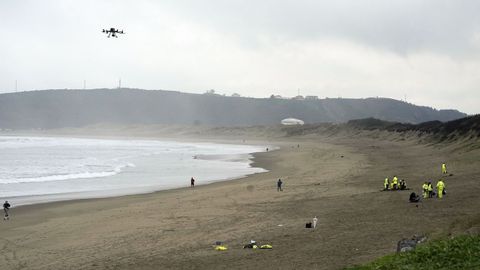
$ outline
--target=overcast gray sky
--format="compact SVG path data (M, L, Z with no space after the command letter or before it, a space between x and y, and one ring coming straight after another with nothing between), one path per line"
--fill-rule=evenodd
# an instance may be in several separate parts
M416 104L431 106L438 109L453 108L472 114L480 111L480 1L408 0L335 1L305 0L140 0L133 1L107 0L0 0L0 92L12 92L18 79L18 90L70 88L83 88L83 81L87 80L87 88L115 88L120 77L125 87L175 90L200 94L211 88L228 95L235 92L245 96L266 97L273 93L284 96L305 95L317 95L321 97L373 97L378 96L403 99ZM100 30L111 27L122 29L127 33L116 39L108 39Z

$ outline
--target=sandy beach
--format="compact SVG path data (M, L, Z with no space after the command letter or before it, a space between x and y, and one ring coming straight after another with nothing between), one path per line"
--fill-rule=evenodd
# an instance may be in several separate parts
M270 170L240 179L201 186L164 191L149 194L48 203L14 208L11 212L12 220L1 223L0 238L0 269L338 269L370 260L395 251L397 241L415 234L426 234L429 239L465 233L478 233L480 229L480 203L478 177L480 170L479 150L464 143L442 145L422 144L415 140L396 140L360 135L354 138L313 136L282 138L264 138L265 144L279 146L278 150L255 154L254 165ZM428 199L417 205L408 203L410 191L382 192L383 178L395 175L406 180L409 187L419 194L423 182L430 178L435 182L441 175L440 164L445 161L453 175L445 178L448 194L442 199ZM241 248L252 239L273 246L273 250L254 250ZM320 222L315 230L305 228L305 223L310 221L316 215ZM216 241L222 241L229 247L227 251L215 251L212 246ZM275 190L278 177L284 181L284 192Z

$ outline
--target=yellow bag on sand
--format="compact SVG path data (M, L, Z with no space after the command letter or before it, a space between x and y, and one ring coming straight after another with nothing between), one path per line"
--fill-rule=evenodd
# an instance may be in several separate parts
M266 244L267 245L263 245L259 248L262 249L272 249L272 245Z
M220 251L224 251L228 249L226 246L217 246L216 245L215 250Z

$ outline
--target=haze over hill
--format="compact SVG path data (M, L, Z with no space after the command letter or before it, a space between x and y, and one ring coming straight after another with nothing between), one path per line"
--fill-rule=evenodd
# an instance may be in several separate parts
M448 121L464 117L467 115L456 110L437 110L429 107L419 106L396 100L383 98L349 99L344 98L296 100L289 99L267 98L262 99L256 98L230 97L211 94L192 94L170 91L158 91L131 89L96 89L94 90L47 90L16 93L0 94L0 128L11 129L78 127L102 123L117 124L157 124L235 126L268 125L277 124L284 118L292 117L301 119L308 123L331 122L344 122L354 119L372 117L383 120L410 123L417 123L429 121Z

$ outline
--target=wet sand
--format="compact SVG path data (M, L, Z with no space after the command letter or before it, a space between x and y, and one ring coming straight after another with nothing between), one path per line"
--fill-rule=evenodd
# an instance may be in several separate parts
M480 151L454 145L444 148L419 144L415 141L391 141L358 137L354 139L313 137L299 137L267 142L279 146L279 150L255 154L255 165L271 170L241 179L201 186L137 195L100 199L91 199L24 206L12 209L12 220L1 223L0 238L0 269L336 269L370 260L395 251L397 240L417 234L426 234L430 238L465 233L478 233L480 229L480 203L478 177L480 170ZM422 183L430 177L435 181L441 176L440 165L444 160L453 175L445 178L448 193L443 200L429 199L417 205L408 203L409 191L380 192L385 177L397 175L418 193ZM254 250L241 248L252 239L273 245L273 250ZM223 241L230 249L223 252L215 251L211 245L216 241ZM316 230L305 229L305 224L315 216L320 219ZM284 183L284 192L276 192L276 181L280 177Z

